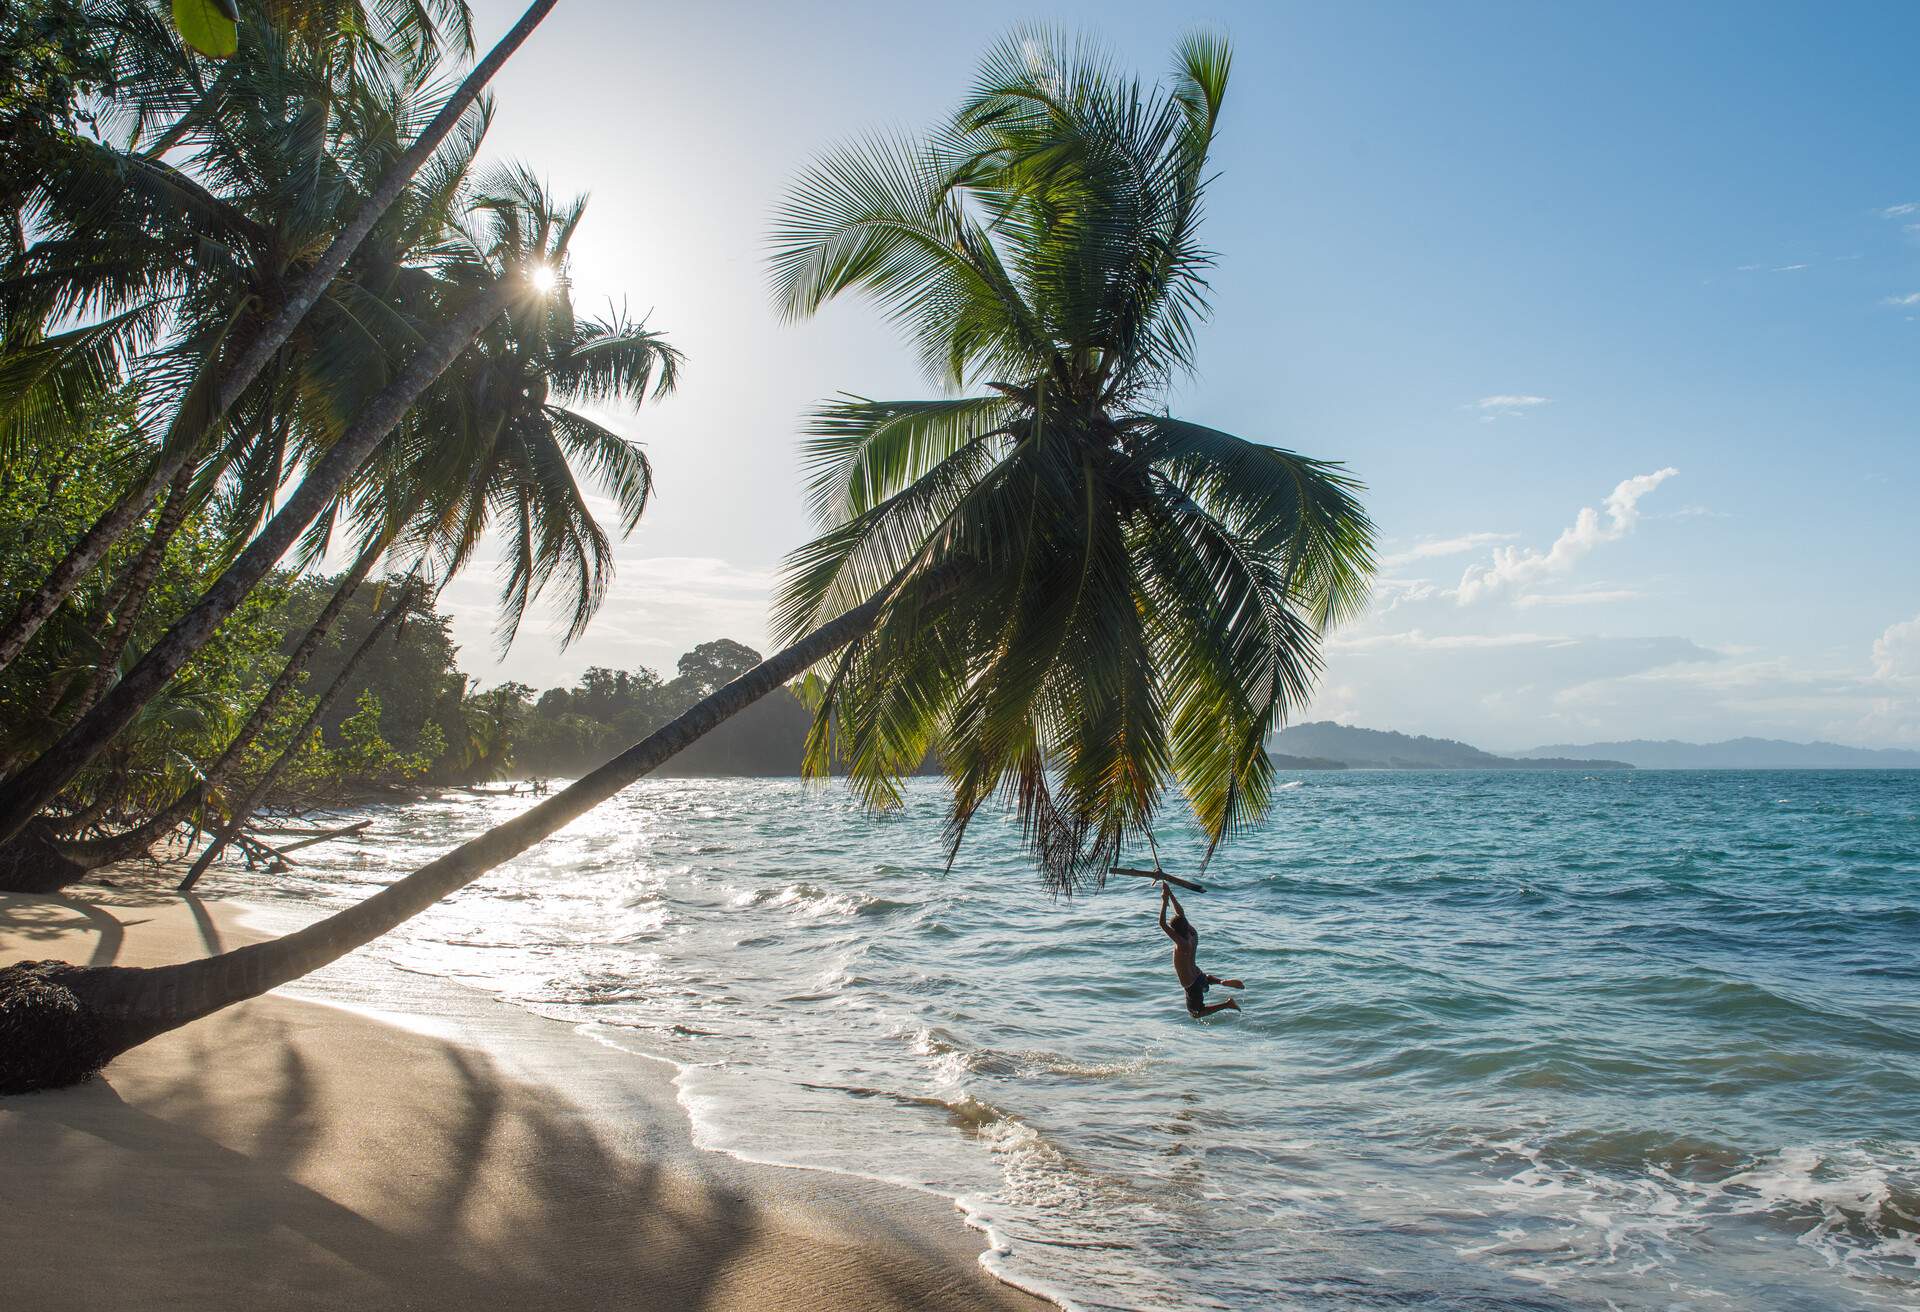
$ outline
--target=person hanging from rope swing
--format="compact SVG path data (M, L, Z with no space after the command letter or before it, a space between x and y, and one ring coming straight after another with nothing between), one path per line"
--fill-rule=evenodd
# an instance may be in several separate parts
M1233 997L1212 1005L1205 1002L1206 993L1212 984L1231 989L1245 988L1239 979L1224 979L1206 974L1197 965L1196 955L1199 936L1171 891L1170 885L1161 883L1162 895L1159 915L1160 927L1173 941L1173 963L1176 974L1185 992L1188 1011L1196 1020L1225 1009L1239 1010L1238 1002ZM1168 914L1170 906L1174 914L1170 920Z

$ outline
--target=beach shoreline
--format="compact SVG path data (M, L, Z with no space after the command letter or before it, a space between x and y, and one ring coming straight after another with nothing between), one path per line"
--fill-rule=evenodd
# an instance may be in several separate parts
M1054 1305L994 1278L982 1261L982 1240L947 1198L864 1177L754 1162L699 1147L676 1085L677 1067L457 985L393 971L385 993L344 1002L268 994L143 1045L79 1088L0 1101L0 1196L13 1238L10 1284L22 1307L273 1308L525 1306L547 1308L1046 1308ZM86 887L64 896L0 898L0 962L51 957L93 964L154 965L233 947L257 937L244 903L206 902L131 886Z

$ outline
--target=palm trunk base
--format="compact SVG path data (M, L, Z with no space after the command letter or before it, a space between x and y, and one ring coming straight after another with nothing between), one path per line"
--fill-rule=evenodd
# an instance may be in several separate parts
M0 844L0 893L54 893L83 879L92 867L67 855L48 833L45 825L37 822L29 825L17 838Z
M133 1043L112 1041L116 1027L98 1013L69 984L87 969L56 961L31 961L0 968L0 1096L72 1086L89 1080L113 1058Z

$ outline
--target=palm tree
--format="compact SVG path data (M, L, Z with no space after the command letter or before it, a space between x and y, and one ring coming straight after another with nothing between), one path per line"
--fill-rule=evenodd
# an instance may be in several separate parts
M1371 529L1339 468L1170 416L1161 400L1168 383L1188 372L1214 257L1197 242L1207 163L1230 68L1226 43L1201 34L1181 44L1170 91L1143 95L1094 49L1031 30L996 46L948 130L928 144L876 141L840 150L803 177L782 219L774 265L786 312L804 317L844 291L863 291L905 327L932 377L971 396L892 402L846 396L818 410L806 453L814 507L828 531L797 555L775 607L778 633L798 635L900 573L948 570L956 585L934 614L893 613L822 672L807 766L823 773L833 750L869 805L897 805L897 781L936 747L950 781L949 862L979 807L997 795L1011 805L1048 886L1061 893L1102 878L1127 844L1150 839L1157 805L1173 783L1213 845L1263 812L1272 772L1263 741L1317 677L1319 632L1366 601Z
M146 602L174 533L202 506L215 499L234 550L245 544L289 469L337 437L341 419L386 372L385 354L432 329L410 313L411 306L433 303L434 283L420 256L440 250L456 227L469 167L486 127L486 115L471 112L361 245L348 275L329 288L261 380L232 412L228 433L201 458L180 462L145 541L93 609L105 631L90 667L48 683L36 721L53 728L93 705L113 677L138 625L148 632ZM324 241L332 219L325 197L352 199L375 186L394 158L406 152L408 126L434 111L434 68L423 53L396 77L359 76L335 91L331 50L317 71L287 62L285 48L271 44L248 54L266 67L239 78L229 69L221 74L232 107L215 112L210 91L166 133L174 148L198 148L198 178L227 180L199 203L217 207L230 229L260 234L253 248L238 239L197 260L194 283L173 300L172 341L143 359L140 373L158 376L201 359L249 303L273 303L283 295L288 255ZM79 221L98 207L94 190L78 184L53 213L69 238L44 240L33 252L44 265L47 251L76 246L33 281L42 295L75 302L98 292L98 267L125 256L114 242L92 240L100 224ZM260 89L284 83L333 106L325 131L277 132L276 101ZM392 18L403 29L428 17L408 6ZM141 227L138 207L103 226ZM158 191L163 197L182 188L179 179ZM166 172L143 157L139 167ZM198 118L192 134L179 125Z
M12 776L0 796L0 846L13 841L89 761L99 754L202 645L347 485L433 383L493 320L515 301L538 300L548 288L534 273L564 267L568 244L584 210L584 200L557 206L540 192L482 200L492 212L492 240L479 260L453 262L442 293L448 316L407 360L392 381L369 400L338 440L319 455L273 517L185 615L176 621L105 697L35 760Z
M26 594L0 632L0 670L5 668L111 548L200 453L207 438L259 380L366 239L441 144L469 114L490 79L558 1L534 0L520 19L471 71L405 150L396 156L310 266L288 268L266 321L255 323L229 360L210 347L178 400L167 435L151 465L32 591ZM67 367L35 389L40 411L83 390L115 343L97 326L89 326L86 336L51 358ZM416 69L429 65L435 37L433 10L441 11L443 25L466 33L465 4L380 6L397 17L396 44L410 48ZM361 69L374 30L358 3L312 6L296 33L309 35L316 15L352 18L331 30L351 34L345 58L332 61L333 68ZM209 105L252 104L246 96L220 97L205 81L197 60L182 54L188 94L175 122L156 144L170 146L183 126L212 115ZM164 22L153 8L130 0L117 6L129 34L128 51L171 52L178 44L156 34ZM181 202L194 240L189 256L206 254L200 243L204 190L190 179L167 177L168 187L154 187ZM166 172L155 151L121 152L134 177L148 179ZM132 335L153 332L149 307L139 306L106 320ZM178 253L147 253L147 268L163 281L183 265ZM282 48L273 28L265 26L247 50ZM93 290L110 298L117 289L111 278ZM302 247L280 247L282 258ZM225 345L225 332L212 340Z
M364 525L355 560L268 688L214 762L167 805L122 834L57 844L56 853L37 848L41 887L72 882L93 868L139 854L206 805L236 771L356 591L389 548L433 569L442 587L469 562L484 533L497 524L505 535L501 601L502 642L510 642L531 600L557 591L569 623L562 643L578 637L603 600L614 569L612 541L592 516L575 468L615 505L623 536L637 526L652 491L652 471L642 449L573 408L584 403L634 405L669 393L677 383L680 355L661 335L622 318L579 321L564 284L500 317L421 400L386 447L362 469L357 485L323 524L342 516ZM242 825L311 733L290 738L277 762L228 809L223 834ZM482 197L539 196L537 182L509 171L479 184ZM315 724L352 674L350 661L320 698ZM487 237L467 232L471 258L485 259ZM327 535L310 533L308 555L319 554ZM192 878L218 850L204 851Z
M56 879L61 886L79 879L90 870L145 853L180 824L201 811L243 764L248 752L285 700L297 689L306 670L350 602L390 544L384 537L363 548L264 692L214 760L150 816L122 832L86 840L58 842L52 850L40 848L40 858L48 869L43 884ZM56 854L67 863L64 867L48 858Z
M358 513L383 526L360 560L393 542L399 525L412 521L401 543L422 564L432 561L442 587L469 562L486 530L498 522L505 536L500 605L502 650L511 643L530 603L551 589L560 592L568 619L562 646L580 636L603 601L614 570L612 541L594 518L573 472L577 464L615 505L623 537L637 526L652 492L652 471L641 447L596 423L567 403L637 403L669 393L677 384L680 355L660 335L623 319L578 321L562 287L557 293L497 320L423 403L396 449L366 480L382 510ZM346 688L381 632L422 599L409 585L339 671L268 769L249 786L179 886L189 890L265 798ZM268 702L291 687L284 671L248 722L257 731L267 719ZM538 191L531 179L497 179L493 194ZM245 745L237 739L208 774L210 786ZM334 615L366 573L346 579L329 606ZM318 622L287 666L317 647ZM157 836L151 823L141 829L148 844Z
M1188 364L1209 258L1194 243L1209 148L1228 76L1225 44L1199 36L1182 45L1170 94L1145 91L1043 33L1018 33L988 56L977 92L932 145L842 151L803 178L784 217L774 268L788 310L803 315L845 290L867 291L906 325L941 378L984 381L990 396L886 405L851 399L826 408L809 449L824 533L793 556L776 617L782 627L819 626L571 786L354 906L283 939L156 971L29 963L5 973L21 1038L0 1051L0 1091L75 1080L143 1039L298 977L367 942L563 827L759 697L815 668L821 673L815 766L831 735L865 796L885 805L897 773L937 747L954 783L955 840L986 794L999 790L1018 811L1047 881L1067 891L1130 838L1148 835L1157 784L1175 781L1215 841L1256 815L1268 775L1260 738L1307 687L1322 629L1364 601L1372 537L1351 481L1333 467L1168 417L1150 402Z
M682 356L657 332L618 313L604 319L578 317L565 279L557 279L549 296L517 304L487 328L423 399L380 480L388 496L396 478L416 492L427 512L413 537L414 548L431 561L441 585L467 564L487 531L496 531L502 543L498 630L502 652L511 644L530 604L551 588L564 598L563 645L578 639L599 607L613 576L612 542L595 518L573 471L579 468L614 505L621 535L632 533L650 500L653 472L641 448L587 416L581 406L637 406L650 394L657 400L675 389ZM487 197L540 198L540 184L521 169L495 171L478 189ZM537 206L517 202L481 207L490 219L509 226L537 217ZM473 262L483 263L502 234L469 229L463 236Z
M382 636L407 613L423 610L424 590L411 575L395 584L396 596L382 609L371 628L316 699L307 714L260 777L249 784L244 794L229 808L228 814L177 886L180 892L190 891L208 867L240 832L273 788L284 771L312 741L326 717L353 682L359 668Z

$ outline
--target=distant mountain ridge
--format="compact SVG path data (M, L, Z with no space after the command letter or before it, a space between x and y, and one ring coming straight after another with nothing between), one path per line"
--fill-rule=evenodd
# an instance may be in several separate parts
M1697 744L1671 740L1634 740L1576 745L1567 744L1543 746L1514 753L1517 758L1535 759L1592 753L1620 760L1643 769L1920 769L1920 751L1901 749L1868 749L1820 741L1804 743L1753 737L1742 737L1709 744Z
M1530 753L1525 759L1495 755L1458 741L1353 727L1327 721L1291 725L1268 741L1269 754L1284 753L1287 758L1303 758L1296 763L1282 764L1282 768L1330 768L1447 769L1623 770L1633 766L1621 760L1560 758ZM1308 760L1329 764L1306 764Z

